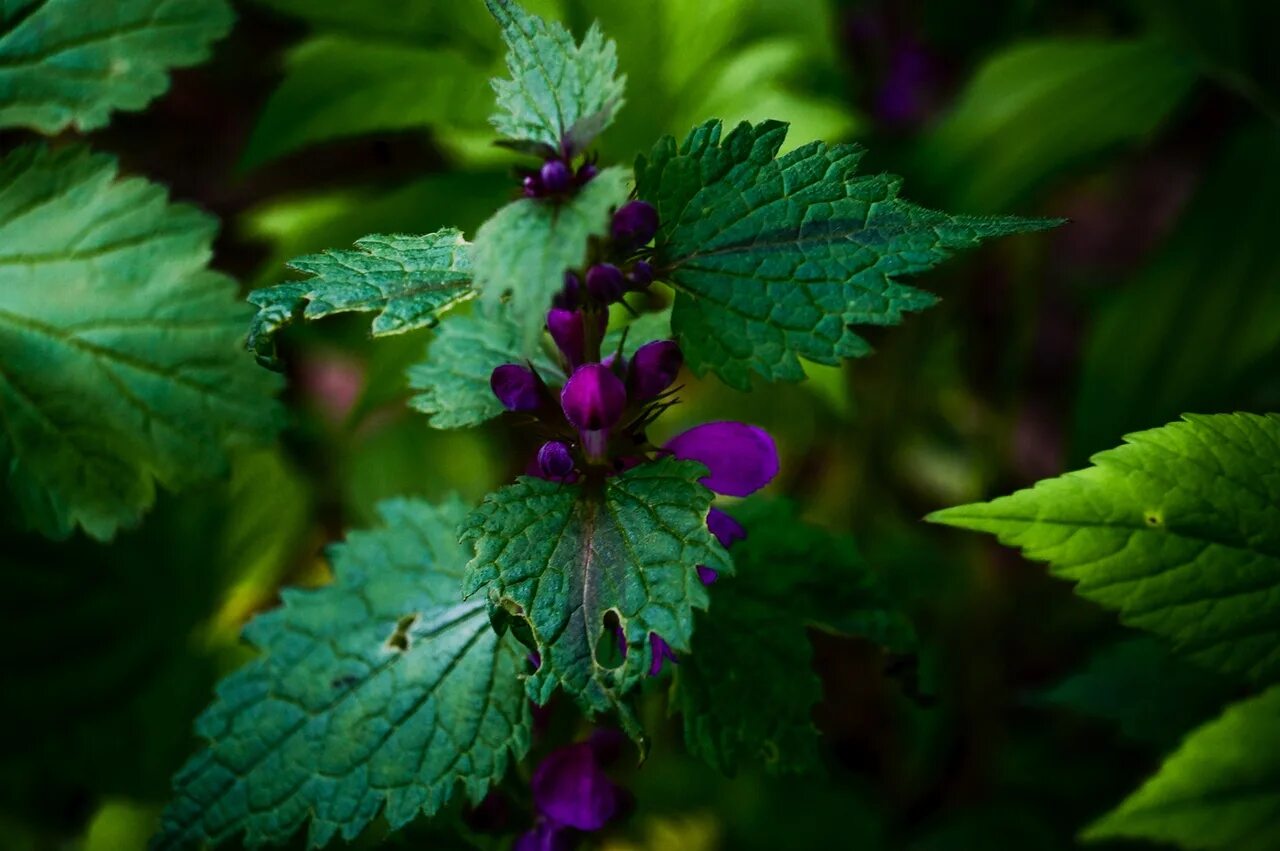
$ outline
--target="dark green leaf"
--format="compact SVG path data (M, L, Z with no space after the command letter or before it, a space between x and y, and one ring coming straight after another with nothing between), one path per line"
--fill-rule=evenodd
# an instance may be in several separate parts
M830 364L869 353L870 347L850 326L898 324L905 313L930 306L935 298L896 279L930 269L959 249L976 246L982 239L1050 227L1055 221L952 216L920 208L897 198L899 180L889 176L853 177L861 151L857 147L816 142L776 158L788 130L784 123L742 124L722 139L720 121L711 121L694 130L679 148L670 136L658 143L649 158L637 161L637 195L658 206L661 222L654 258L662 276L678 290L671 324L693 371L700 374L712 370L732 387L748 388L753 371L768 380L800 380L804 375L799 358Z
M317 590L284 592L284 607L256 618L245 635L263 654L222 683L217 702L200 718L196 731L210 743L175 777L176 798L166 811L156 849L188 848L222 841L242 832L250 845L282 842L310 818L309 845L318 848L337 835L352 840L380 811L394 829L421 813L432 814L447 802L459 783L474 803L528 747L530 715L518 676L526 665L522 651L493 632L482 603L462 603L459 593L464 557L453 532L467 510L456 500L436 508L420 502L391 501L380 507L386 528L354 534L332 550L335 583Z
M115 160L74 146L52 152L39 146L14 150L0 167L0 350L0 407L5 425L0 456L22 516L47 534L64 537L77 525L96 538L110 538L119 526L134 523L154 501L156 482L175 489L225 473L229 444L270 437L280 418L272 396L277 380L254 366L241 350L247 308L237 300L234 281L206 267L216 222L190 206L168 204L163 188L137 178L117 180Z

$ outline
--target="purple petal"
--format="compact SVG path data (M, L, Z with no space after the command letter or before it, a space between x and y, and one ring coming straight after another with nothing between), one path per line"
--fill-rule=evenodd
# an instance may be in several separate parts
M643 345L635 352L628 370L628 388L632 397L638 401L643 401L657 396L667 389L675 380L683 363L683 356L677 344L669 340L657 340Z
M648 673L651 678L660 674L665 660L671 660L674 664L679 662L667 642L655 633L650 633L650 639L652 651L652 659L650 669Z
M503 364L493 370L490 383L493 393L508 410L517 411L534 411L540 406L538 379L530 369L516 364Z
M569 189L573 181L573 172L566 163L560 160L552 160L545 163L542 167L540 173L541 182L546 191L553 194L560 194Z
M718 578L718 572L715 570L704 565L697 565L696 570L700 580L705 585L710 585L715 583Z
M746 538L746 530L740 523L727 513L713 506L709 511L707 519L708 528L723 547L728 548L735 542Z
M685 431L668 442L665 448L678 459L698 461L708 467L709 475L701 479L702 484L717 493L733 496L747 496L763 487L774 478L780 468L776 446L772 438L761 428L738 422L722 421L704 424Z
M568 851L572 846L572 837L561 825L544 820L538 822L533 828L520 836L513 847L514 851Z
M597 362L580 366L568 380L561 393L561 403L565 417L582 432L592 432L605 430L617 423L626 408L627 396L624 383L607 367Z
M593 265L588 271L586 277L586 289L592 297L604 304L610 304L621 298L626 291L626 282L623 272L615 265L607 263Z
M570 368L575 368L581 364L585 357L585 342L583 314L579 311L555 308L548 312L546 324L551 336Z
M569 446L561 441L550 441L543 444L537 455L537 459L540 470L547 479L554 480L563 480L573 472L574 462Z
M542 814L555 822L582 830L596 830L604 826L617 811L619 802L617 789L600 767L590 744L583 742L558 749L547 756L535 770L531 783L535 805Z
M652 240L658 228L659 222L658 212L653 206L643 201L636 200L627 203L617 210L612 221L612 234L614 239L630 247L643 245Z

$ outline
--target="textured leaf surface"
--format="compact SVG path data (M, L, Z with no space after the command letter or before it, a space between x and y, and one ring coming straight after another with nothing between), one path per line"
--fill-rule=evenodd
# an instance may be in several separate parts
M1049 562L1055 575L1077 582L1080 595L1120 612L1121 621L1165 637L1191 659L1224 672L1269 682L1280 676L1280 448L1280 415L1187 415L1186 421L1129 436L1127 445L1095 455L1093 467L1038 483L1035 487L986 503L951 508L931 515L930 520L996 534L1005 545L1021 547L1027 558Z
M263 654L223 682L216 701L198 721L197 732L210 743L175 777L175 799L165 813L157 849L197 847L243 833L248 844L280 843L310 818L309 845L318 848L338 834L350 841L381 811L394 829L420 814L437 812L460 783L474 803L505 772L509 759L521 757L529 744L529 710L518 678L526 663L515 642L500 639L490 626L483 603L462 603L459 590L465 558L454 532L467 510L456 500L437 507L413 501L387 501L380 508L386 528L354 534L332 550L335 583L321 589L285 591L283 607L254 619L244 634Z
M802 523L793 505L780 499L745 503L734 512L747 531L747 538L733 545L736 576L717 580L709 589L713 605L707 614L698 616L692 654L679 660L672 709L681 712L689 750L728 775L757 763L774 773L811 770L818 764L818 731L811 720L811 709L822 697L821 683L812 668L807 625L863 637L894 650L908 650L915 644L914 628L891 601L878 578L856 552L851 540Z
M292 260L289 266L313 276L305 281L286 283L255 291L248 300L260 309L250 329L249 343L263 363L269 364L275 361L274 334L299 317L310 321L341 312L377 312L372 323L372 335L379 336L402 333L436 324L439 313L471 294L471 267L468 245L457 229L447 229L423 236L376 235L357 240L355 250L333 250Z
M622 695L645 675L653 658L648 635L656 632L678 652L688 652L693 628L693 609L707 606L707 593L696 575L697 564L732 573L732 562L704 524L713 494L696 481L706 472L701 465L668 458L642 465L608 480L596 491L525 477L489 496L463 527L463 541L476 546L464 585L468 596L484 590L492 604L524 619L542 663L528 681L529 697L544 705L558 685L574 696L585 710L592 713L618 707ZM616 637L604 626L605 614L614 611L625 633L627 652L615 665Z
M490 120L499 133L511 140L542 144L572 153L581 151L612 122L614 113L621 106L626 77L618 77L615 43L605 40L597 24L590 27L580 46L562 25L531 15L512 0L486 0L486 4L501 26L508 47L507 64L511 79L494 79L493 84L500 110Z
M430 424L438 428L457 428L477 425L501 414L504 409L492 392L489 379L494 368L505 363L522 363L526 360L521 353L522 329L504 303L494 305L478 304L469 316L454 316L440 327L422 362L410 368L408 374L411 388L422 391L410 400L410 406L429 415ZM543 345L536 348L531 361L541 376L549 382L561 373L559 366Z
M1084 839L1130 838L1172 843L1186 849L1220 849L1228 851L1271 851L1280 835L1280 686L1257 697L1235 704L1220 718L1194 731L1144 786L1084 832Z
M139 110L168 88L167 69L195 65L208 57L211 43L228 33L234 17L224 0L10 0L0 7L0 126L25 126L52 135L72 125L81 132L105 126L112 110Z
M898 198L899 179L886 175L853 177L862 150L852 145L809 144L778 158L788 127L780 121L741 125L722 139L720 121L711 121L694 130L679 148L670 136L657 143L649 157L637 160L637 196L657 205L661 221L655 256L660 275L678 290L672 322L688 363L699 375L711 369L729 385L746 389L754 372L768 380L800 380L804 374L798 358L829 364L869 353L870 347L850 326L898 324L905 313L931 306L935 297L896 280L932 268L959 249L974 247L983 239L1044 228L1055 223L1042 220L953 216L920 208Z
M115 160L73 146L55 152L26 146L0 162L0 361L0 411L5 425L0 450L9 488L27 522L56 537L68 534L77 524L94 537L109 539L120 525L134 523L153 502L156 482L174 489L224 473L229 443L266 438L274 432L279 414L271 397L277 380L254 366L241 349L247 310L237 299L233 280L206 268L216 221L189 206L168 204L163 189L138 178L117 180Z
M512 312L522 324L522 350L530 354L537 341L553 296L563 288L565 270L582 268L587 256L589 238L608 234L611 211L627 200L629 179L625 169L614 167L603 170L572 199L562 204L536 199L522 199L507 205L478 229L472 251L476 287L490 305L500 302L509 292Z

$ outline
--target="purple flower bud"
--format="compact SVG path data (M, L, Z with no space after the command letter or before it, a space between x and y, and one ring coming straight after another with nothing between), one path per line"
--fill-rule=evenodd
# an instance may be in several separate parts
M584 318L582 312L554 307L547 315L547 328L552 338L571 369L578 367L585 358Z
M577 172L577 181L579 185L583 185L591 181L599 172L598 167L593 163L584 163Z
M654 272L651 264L644 260L637 260L633 265L630 273L628 277L632 284L641 289L650 285L654 279Z
M541 194L542 190L541 184L537 177L529 175L523 179L522 186L525 197L537 197Z
M642 246L652 240L659 226L659 220L657 210L647 202L636 200L627 203L616 211L612 220L612 235L615 241L630 247Z
M568 445L560 441L550 441L543 444L537 454L537 459L540 470L546 478L553 480L562 480L571 474L574 468L574 461Z
M561 403L565 416L575 427L584 432L605 430L615 425L624 412L627 402L626 390L622 381L607 367L598 363L589 363L578 368L568 380L561 393Z
M529 368L515 364L505 364L493 369L490 382L492 391L505 408L512 411L536 411L540 405L538 378Z
M657 340L643 345L635 353L629 366L627 386L629 393L634 400L643 401L656 397L668 388L675 381L683 362L682 354L677 344L669 340Z
M716 493L733 496L747 496L763 487L774 478L779 469L779 460L776 446L768 433L758 427L738 422L724 421L704 424L685 431L667 443L665 449L679 459L699 461L708 468L709 474L700 480L702 484Z
M618 267L612 264L603 263L592 266L588 271L586 278L586 288L592 297L605 304L610 304L620 299L626 290L626 283L624 275Z
M546 192L550 194L561 194L565 192L571 187L573 180L573 175L568 165L559 159L553 159L543 164L540 173L541 182Z
M710 585L716 582L718 578L718 572L715 570L704 565L696 565L696 570L700 581L705 585Z
M712 507L709 511L707 522L708 528L723 547L728 548L735 542L746 538L746 530L737 520L722 510Z
M668 660L678 664L677 658L667 642L655 633L650 633L650 640L652 652L652 660L648 674L651 678L660 674L664 661Z
M620 802L618 790L599 765L592 747L586 741L555 750L539 763L531 779L534 803L539 812L555 823L588 831L601 829L616 813Z

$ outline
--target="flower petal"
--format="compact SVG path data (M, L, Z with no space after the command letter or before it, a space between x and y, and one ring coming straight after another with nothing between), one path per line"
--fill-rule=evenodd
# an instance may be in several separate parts
M780 468L776 446L769 434L759 427L732 421L705 423L685 431L668 442L665 448L679 459L699 461L709 468L709 475L700 480L702 484L717 493L732 496L747 496L763 487L774 478Z
M604 826L616 813L619 803L617 788L599 766L590 743L582 742L555 750L539 764L533 775L531 783L535 805L541 813L554 822L583 830L596 830Z
M728 548L737 541L745 539L747 534L745 528L733 517L718 508L712 507L709 511L707 519L707 527L723 547Z

